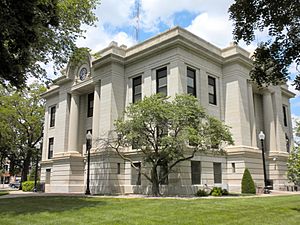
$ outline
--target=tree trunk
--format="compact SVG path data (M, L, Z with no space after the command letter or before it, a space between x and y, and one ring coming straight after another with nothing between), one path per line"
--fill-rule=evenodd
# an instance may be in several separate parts
M29 172L29 168L31 160L31 156L32 156L31 152L28 152L24 161L21 175L21 182L27 181L27 176Z
M154 164L151 171L152 187L152 195L155 196L160 196L159 184L157 172L157 166L155 165Z

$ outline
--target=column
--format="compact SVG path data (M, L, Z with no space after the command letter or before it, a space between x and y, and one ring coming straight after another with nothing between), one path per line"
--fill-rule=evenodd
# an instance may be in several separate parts
M264 121L264 125L266 137L266 150L270 152L271 151L276 151L276 138L275 123L273 107L272 100L271 92L267 91L263 94L263 105Z
M93 137L92 148L96 147L96 144L99 137L99 132L100 114L100 85L101 87L100 81L95 84L94 95L93 115L92 128Z
M69 123L69 129L68 148L68 152L78 152L78 137L79 111L79 95L76 93L72 93L71 98L70 112Z
M251 134L251 143L252 147L257 147L257 140L256 125L255 116L254 107L253 94L252 85L249 81L248 84L248 89L249 107L249 115Z

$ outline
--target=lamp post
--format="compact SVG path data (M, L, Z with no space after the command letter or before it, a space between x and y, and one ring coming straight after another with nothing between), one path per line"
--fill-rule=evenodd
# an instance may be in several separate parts
M90 192L89 183L90 167L90 153L91 145L92 135L90 131L88 131L88 133L86 135L86 143L87 147L86 145L88 155L87 162L88 162L87 169L87 180L86 185L87 185L85 193L86 195L90 195L91 194Z
M267 192L268 194L268 191L266 191L267 187L267 180L266 169L265 160L265 156L264 152L265 154L264 143L265 135L262 130L261 132L260 130L260 132L258 136L261 142L262 154L263 163L264 179L264 190L265 194Z
M34 190L32 191L37 192L37 184L38 170L39 154L40 149L42 145L38 142L36 145L37 151L36 159L35 172L34 188Z

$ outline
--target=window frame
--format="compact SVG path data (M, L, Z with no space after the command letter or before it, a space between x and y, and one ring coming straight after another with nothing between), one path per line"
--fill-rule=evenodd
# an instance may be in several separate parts
M94 91L93 93L89 93L87 96L87 102L88 100L87 109L87 117L90 118L88 117L93 117L94 100Z
M168 96L168 69L166 66L156 70L156 93L161 93L166 96ZM160 79L164 79L162 78L166 78L166 84L162 86L159 85L159 83ZM164 92L159 90L162 90L163 89L167 90ZM159 74L164 72L165 70L165 74Z
M134 162L134 164L133 162L134 166L139 168L137 171L131 164L131 185L141 185L141 162ZM134 177L135 177L138 179L133 180ZM133 171L135 172L134 176L133 175Z
M202 171L201 166L201 161L199 161L191 160L191 165L190 163L191 167L190 166L191 170L191 184L194 185L201 185L201 175ZM196 172L197 167L198 169Z
M48 159L52 159L53 158L54 146L54 137L50 137L52 138L49 138L48 143Z
M132 103L135 103L141 100L142 100L142 77L141 75L133 78L132 79ZM136 93L135 87L138 87L136 86L140 86L141 91L139 92L141 93ZM140 80L140 82L136 84L135 82L137 81ZM139 98L136 97L139 96Z
M285 127L289 126L288 125L287 110L288 107L285 105L282 106L283 110L283 122Z
M214 184L222 184L222 178L223 180L222 173L222 163L220 162L213 162L213 168L214 180ZM217 167L221 168L220 169L220 171L217 171L218 168ZM215 176L217 175L220 175L220 177ZM219 177L220 179L220 180L218 179ZM216 173L219 172L221 173ZM218 182L219 181L221 182Z
M208 75L208 98L209 98L208 100L209 104L216 105L217 105L217 90L216 92L217 79L215 77ZM210 93L210 87L214 88L213 89L213 93ZM213 100L212 102L210 97L212 96ZM211 82L209 81L213 81L213 83Z
M194 96L195 97L197 97L197 93L196 78L197 80L196 75L196 70L190 67L187 67L187 94L190 94ZM189 86L188 84L188 80L190 77L193 81L193 83L194 87ZM193 92L191 93L189 93L189 88L193 89ZM189 74L188 70L189 71L193 72L193 74L191 74L193 75ZM194 77L191 77L192 76Z
M49 126L51 127L55 127L55 122L56 110L56 106L51 106L50 109L50 121Z

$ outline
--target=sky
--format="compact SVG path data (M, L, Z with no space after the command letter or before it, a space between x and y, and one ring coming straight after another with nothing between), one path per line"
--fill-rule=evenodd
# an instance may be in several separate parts
M78 47L87 47L96 52L109 45L110 41L116 41L120 45L124 44L129 47L134 45L169 29L175 26L180 26L220 48L227 47L233 38L232 33L233 28L232 23L229 19L228 8L235 1L231 0L140 0L139 27L139 37L136 41L136 29L137 25L136 12L136 4L137 0L101 0L101 4L95 10L98 20L95 27L83 27L86 31L85 38L81 38L77 42ZM289 89L295 93L296 97L291 100L291 105L292 117L300 119L300 93L291 86L292 81L288 81ZM266 32L261 33L257 33L255 41L249 47L242 42L239 45L252 53L258 42L267 40ZM291 77L293 77L296 71L295 64L290 67Z

